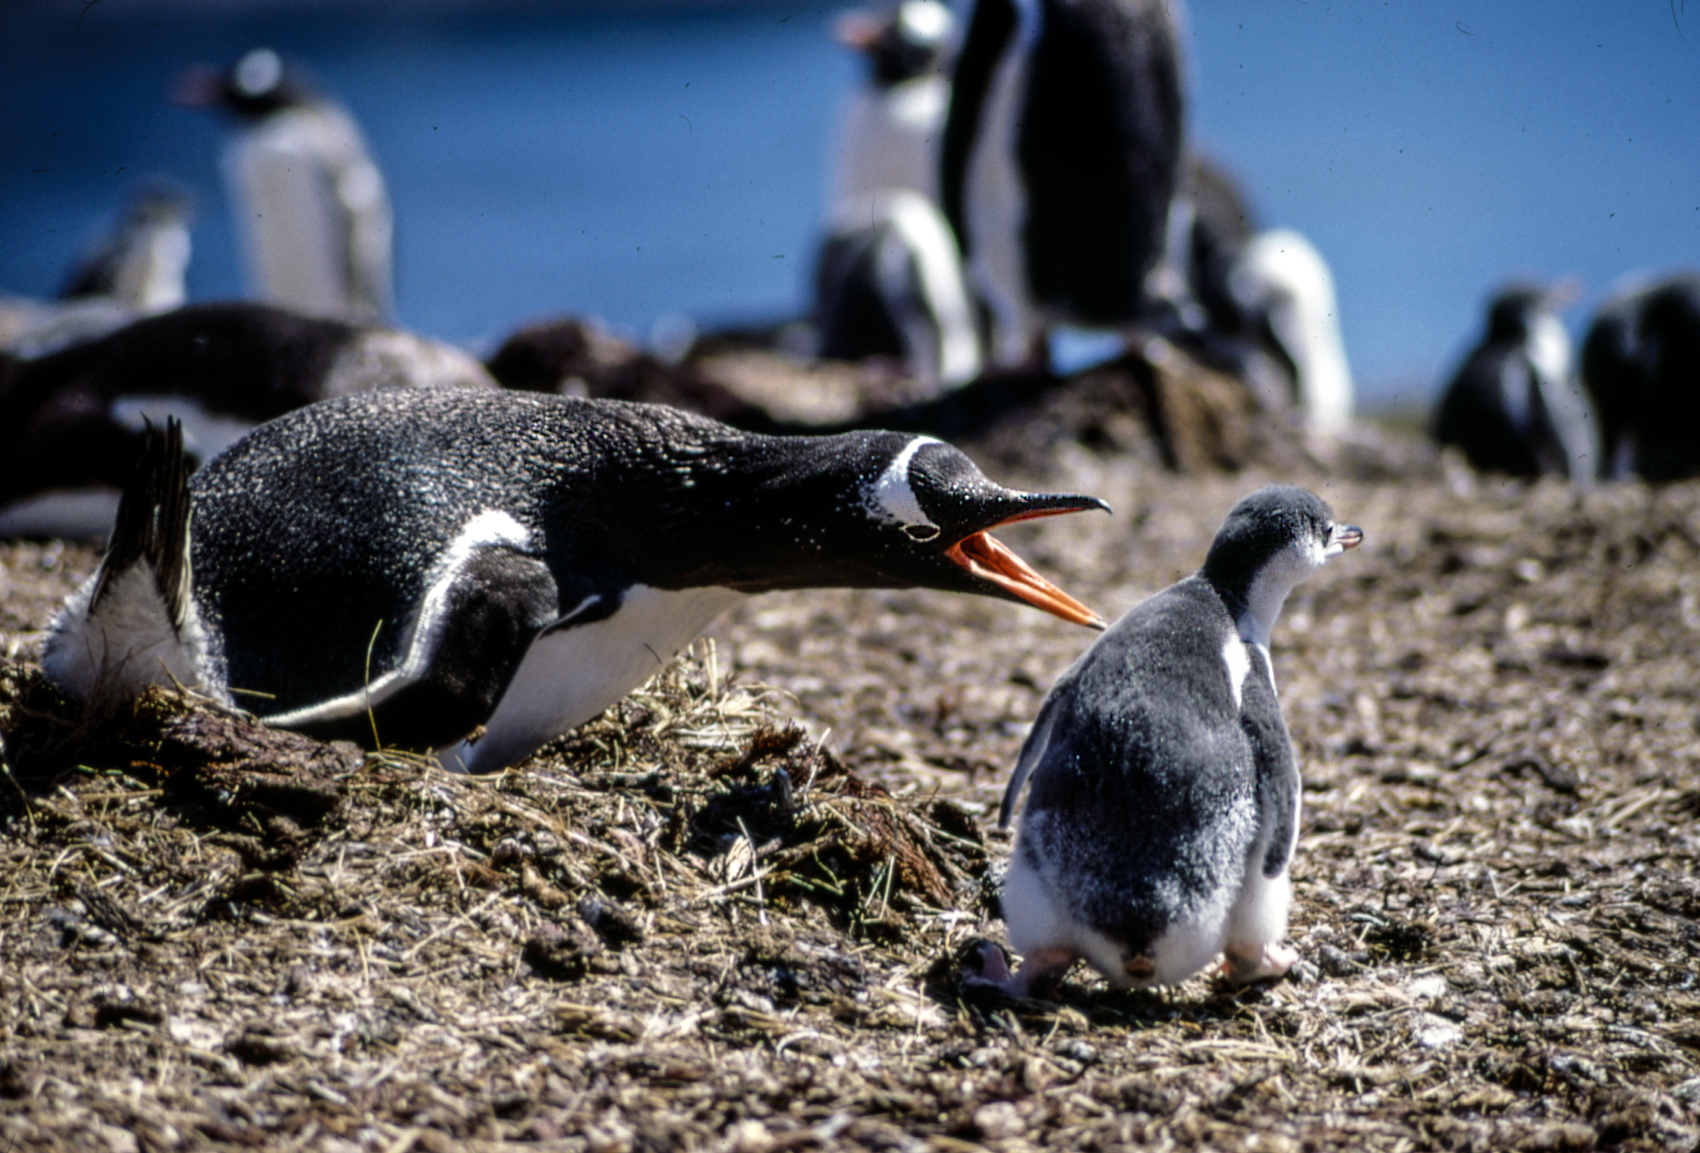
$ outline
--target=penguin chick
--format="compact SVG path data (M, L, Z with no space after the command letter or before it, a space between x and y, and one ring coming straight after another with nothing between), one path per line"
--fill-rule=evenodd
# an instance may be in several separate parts
M987 949L983 976L973 979L1024 997L1084 959L1119 988L1171 985L1186 979L1223 953L1227 979L1239 984L1281 976L1297 957L1282 944L1291 898L1288 870L1297 835L1301 787L1295 755L1278 706L1268 646L1271 631L1289 591L1329 559L1362 542L1361 529L1336 522L1328 503L1300 487L1268 486L1242 499L1227 516L1200 571L1134 607L1095 642L1052 688L1039 712L1004 797L999 825L1006 828L1025 783L1032 782L1001 900L1010 943L1025 961L1012 977L994 947Z
M932 438L877 431L822 437L762 437L664 406L469 389L432 388L358 393L299 409L258 428L196 472L173 513L178 530L143 559L154 576L193 569L189 605L202 630L191 659L165 664L177 681L228 703L255 703L263 721L320 735L444 753L444 764L474 772L498 771L596 715L657 672L722 612L748 595L781 588L920 587L1004 597L1090 627L1103 622L987 534L999 524L1107 506L1092 496L1015 492L989 481L964 454ZM77 698L98 695L111 667L132 669L120 691L166 678L151 653L175 650L188 609L126 610L98 590L117 581L145 596L148 575L139 561L113 550L87 592L77 594L53 624L42 659L47 676ZM155 600L180 607L181 594L161 582Z

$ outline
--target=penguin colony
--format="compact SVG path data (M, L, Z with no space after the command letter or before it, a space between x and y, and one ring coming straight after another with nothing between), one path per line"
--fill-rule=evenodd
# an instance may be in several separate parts
M101 566L54 619L42 666L65 691L93 705L131 698L150 683L177 682L284 728L436 752L447 768L488 773L514 765L629 692L741 598L784 587L918 587L1002 597L1096 629L1104 623L987 534L1012 521L1107 507L1093 497L1006 490L941 441L893 432L776 439L662 407L508 393L459 351L373 325L390 312L391 211L386 186L352 117L272 49L254 49L225 71L198 70L180 82L181 103L224 109L238 125L224 160L257 304L183 306L189 203L169 189L147 189L50 308L15 302L0 310L0 534L112 534ZM1242 378L1269 410L1293 407L1313 431L1340 433L1352 415L1352 386L1328 266L1302 235L1258 229L1229 177L1186 145L1177 10L1166 0L976 0L962 28L937 0L907 0L889 14L845 18L839 39L868 58L868 82L845 119L817 273L816 332L821 356L895 356L936 392L994 371L1046 367L1051 337L1073 328L1180 340ZM988 945L975 980L1017 996L1045 990L1079 960L1121 988L1176 984L1220 958L1230 983L1279 978L1296 959L1284 937L1299 816L1299 767L1281 715L1268 643L1283 603L1299 581L1364 538L1312 493L1271 485L1233 507L1197 573L1131 609L1062 676L1043 703L1003 799L1004 827L1028 793L1001 903L1019 971ZM1576 363L1560 320L1565 291L1514 285L1492 300L1485 331L1444 392L1431 432L1479 468L1535 477L1674 479L1700 472L1700 277L1681 274L1626 286L1599 310Z

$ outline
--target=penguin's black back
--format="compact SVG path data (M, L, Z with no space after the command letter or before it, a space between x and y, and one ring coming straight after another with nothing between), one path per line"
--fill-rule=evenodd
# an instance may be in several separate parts
M139 320L101 338L44 357L11 363L8 383L0 392L0 444L10 443L0 458L0 503L30 492L102 484L123 486L139 452L139 433L109 416L108 405L118 396L172 396L196 403L210 412L263 421L320 398L316 389L339 354L361 330L338 322L305 317L262 305L231 303L190 306Z
M1640 330L1645 353L1646 379L1637 422L1637 470L1646 480L1659 481L1680 479L1700 473L1700 278L1682 277L1665 282L1647 296L1640 315Z
M1262 655L1250 649L1252 663L1236 705L1221 653L1236 627L1218 591L1196 574L1136 606L1057 682L1034 732L1048 725L1049 743L1042 766L1035 771L1022 828L1022 848L1058 874L1081 879L1072 891L1077 916L1140 952L1181 912L1199 906L1245 873L1247 856L1257 836L1257 752L1253 742L1287 740Z
M1610 301L1594 316L1582 346L1580 358L1581 373L1598 422L1604 469L1609 469L1617 457L1619 446L1630 432L1645 385L1645 369L1642 363L1638 321L1644 294L1636 293Z
M360 669L375 675L398 664L410 618L444 549L482 512L501 517L513 544L486 535L480 542L541 560L551 575L562 612L595 595L610 613L633 583L675 589L715 585L745 589L884 583L847 561L854 548L834 549L833 518L860 498L854 481L873 480L894 451L866 454L871 476L847 475L840 465L870 444L900 446L910 438L897 433L855 433L833 438L757 436L666 406L450 388L364 392L300 409L254 431L195 474L192 552L198 607L222 646L226 682L235 690L262 686L276 697L266 711L282 713L358 689ZM835 522L849 533L867 519L858 512Z
M1134 319L1142 305L1144 279L1161 255L1169 207L1180 177L1183 125L1180 67L1173 25L1164 0L1125 0L1064 4L1044 2L1044 28L1031 56L1025 112L1017 145L1027 195L1026 254L1028 278L1035 300L1063 309L1079 323L1113 325Z

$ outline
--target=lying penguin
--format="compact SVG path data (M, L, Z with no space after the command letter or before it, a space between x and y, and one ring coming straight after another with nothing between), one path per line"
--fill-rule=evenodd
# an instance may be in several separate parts
M1094 497L1015 492L989 481L961 452L930 438L878 431L791 438L754 435L670 407L531 394L436 388L351 395L301 409L262 426L181 483L182 453L170 437L157 436L125 495L102 566L53 621L42 665L70 696L99 704L173 680L287 728L408 748L443 750L443 764L473 772L499 771L597 714L656 672L724 610L755 592L808 587L922 587L1021 600L1074 623L1102 628L1102 621L987 534L1014 521L1108 506Z
M0 536L50 536L97 539L111 527L121 490L135 466L144 422L175 416L184 424L187 446L197 462L209 459L258 424L313 401L366 389L448 385L495 390L498 386L482 366L457 348L404 332L304 316L256 303L197 304L136 321L98 339L31 361L0 355Z
M1200 571L1131 609L1058 680L1042 706L1004 796L999 825L1006 828L1025 783L1032 783L1001 900L1010 943L1025 960L1013 976L998 949L985 946L982 981L1021 997L1061 976L1078 959L1084 959L1119 988L1176 984L1224 954L1224 972L1235 984L1279 977L1297 958L1283 945L1291 896L1288 868L1297 838L1301 786L1294 752L1278 706L1268 646L1272 628L1290 590L1325 562L1362 542L1361 529L1337 523L1328 504L1302 488L1270 485L1239 501L1223 523Z

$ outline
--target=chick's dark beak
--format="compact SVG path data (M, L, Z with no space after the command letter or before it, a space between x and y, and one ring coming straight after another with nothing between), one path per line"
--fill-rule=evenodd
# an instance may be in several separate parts
M1342 549L1349 550L1358 546L1362 541L1364 536L1363 531L1356 525L1337 525L1333 536L1334 542L1340 545Z

